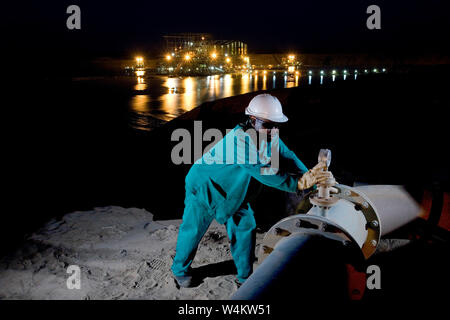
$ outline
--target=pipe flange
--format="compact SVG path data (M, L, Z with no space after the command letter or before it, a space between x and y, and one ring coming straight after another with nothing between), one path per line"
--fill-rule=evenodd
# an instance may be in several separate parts
M278 242L287 237L295 233L303 233L320 232L322 235L334 238L337 240L342 242L345 247L355 247L360 251L359 246L355 239L345 230L335 223L323 217L303 214L298 214L282 219L273 226L270 229L266 234L260 246L258 254L258 264L260 264L275 248Z
M357 212L362 214L366 222L365 227L367 231L367 235L361 249L366 259L370 257L375 251L381 236L381 225L379 217L376 211L376 208L367 196L361 192L351 187L344 185L338 184L334 186L339 192L332 195L337 199L342 199L350 202L354 205ZM316 195L318 191L316 190L307 194L297 207L297 213L307 213L316 203Z

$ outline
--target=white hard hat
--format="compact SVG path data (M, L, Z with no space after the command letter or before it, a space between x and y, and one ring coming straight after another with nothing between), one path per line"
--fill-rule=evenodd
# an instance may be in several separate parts
M269 94L261 94L256 96L251 100L249 104L245 110L245 114L259 118L279 123L288 121L288 118L284 115L282 110L282 106L279 100L275 97Z

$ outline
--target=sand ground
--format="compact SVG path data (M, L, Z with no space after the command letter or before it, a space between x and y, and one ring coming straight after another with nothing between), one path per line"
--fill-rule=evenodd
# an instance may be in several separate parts
M96 208L92 210L67 214L60 220L52 220L41 229L29 236L25 244L14 254L0 259L0 299L174 299L227 299L238 289L235 283L234 268L225 227L214 221L203 238L192 266L206 275L202 283L194 288L178 288L173 279L170 268L175 251L177 235L181 220L153 221L153 215L144 209L111 206ZM71 274L67 272L70 265L80 266L80 289L68 289L67 282ZM257 234L256 251L263 238L263 234Z

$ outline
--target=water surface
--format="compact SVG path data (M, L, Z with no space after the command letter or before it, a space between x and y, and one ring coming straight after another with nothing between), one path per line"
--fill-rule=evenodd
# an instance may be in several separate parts
M210 76L188 77L175 77L159 76L135 77L134 94L130 101L130 125L137 130L150 130L158 123L169 121L205 102L255 91L279 88L287 88L304 85L321 84L334 81L345 76L324 77L320 76L298 76L288 77L282 72L261 72L257 74L230 74Z

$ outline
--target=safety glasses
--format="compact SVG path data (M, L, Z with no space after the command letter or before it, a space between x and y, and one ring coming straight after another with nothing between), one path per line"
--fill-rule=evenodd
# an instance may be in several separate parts
M256 121L262 128L270 130L271 129L277 129L279 128L279 124L274 122L265 121L257 118L255 118Z

